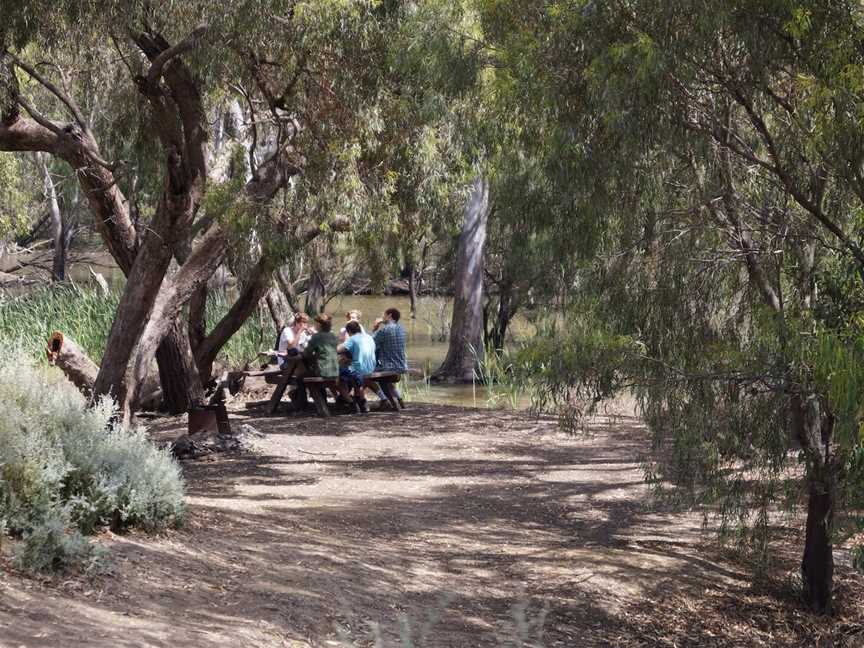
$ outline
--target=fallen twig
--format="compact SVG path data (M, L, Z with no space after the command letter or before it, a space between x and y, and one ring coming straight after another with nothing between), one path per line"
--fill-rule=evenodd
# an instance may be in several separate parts
M336 456L337 453L325 452L316 452L306 451L299 448L294 448L299 452L305 454L311 455L332 456Z

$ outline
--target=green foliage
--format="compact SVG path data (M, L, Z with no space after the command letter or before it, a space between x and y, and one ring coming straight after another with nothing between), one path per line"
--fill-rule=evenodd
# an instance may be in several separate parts
M644 361L644 347L630 336L616 333L613 325L599 317L597 304L588 300L574 306L557 321L550 321L529 344L525 344L515 353L514 368L531 395L533 409L539 412L553 412L558 415L564 428L571 432L577 431L602 400L613 396L629 387L634 367Z
M28 208L30 204L30 200L25 188L22 165L19 160L14 157L6 155L0 155L0 243L24 232L29 219Z
M705 10L704 3L689 0L661 3L647 1L514 3L491 0L478 3L497 100L518 118L497 121L506 152L496 158L506 202L499 215L518 235L517 251L537 240L541 263L575 257L562 271L562 298L574 304L562 326L519 354L540 406L557 411L572 425L596 400L624 390L634 395L654 438L654 460L647 465L649 478L684 503L717 505L723 530L753 547L766 559L770 513L801 501L802 481L831 477L840 492L833 532L845 531L862 485L854 465L861 447L860 293L864 258L857 246L862 234L860 165L864 144L861 116L861 10L853 3L737 0ZM798 397L818 399L834 426L830 448L801 448L794 424ZM493 244L512 256L505 228ZM506 210L528 214L526 227Z
M237 369L242 368L247 363L255 362L259 351L265 348L271 348L276 335L275 330L269 315L260 311L255 315L246 320L238 332L234 334L222 349L219 358L226 366ZM233 302L230 293L223 291L215 291L209 295L206 311L206 320L209 331L226 314Z
M103 554L77 530L70 528L70 521L61 513L53 511L24 534L22 545L15 558L18 566L31 572L61 572L74 567L83 567L88 571L97 564Z
M126 429L113 421L113 405L106 400L91 408L78 391L57 371L37 368L21 355L9 354L0 364L0 397L5 407L3 419L0 423L0 516L7 532L23 537L24 542L19 561L35 570L59 567L92 555L81 535L91 533L108 524L116 528L135 526L153 529L179 523L184 513L183 484L179 469L167 451L157 449L146 437L143 431Z

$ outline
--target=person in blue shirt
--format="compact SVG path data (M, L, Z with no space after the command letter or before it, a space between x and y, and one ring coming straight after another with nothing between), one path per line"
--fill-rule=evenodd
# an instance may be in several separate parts
M363 383L364 378L375 371L376 366L375 343L371 336L362 331L359 322L350 321L345 325L348 338L337 350L350 355L350 365L340 367L340 388L343 398L354 403L360 412L368 412ZM352 390L354 396L352 400Z
M406 333L399 321L401 317L400 311L395 308L388 308L384 313L383 319L376 321L373 336L376 347L377 369L383 371L393 371L403 374L407 373L408 367L406 353ZM387 398L379 385L378 396L382 404L387 403ZM397 387L396 394L401 407L405 406Z

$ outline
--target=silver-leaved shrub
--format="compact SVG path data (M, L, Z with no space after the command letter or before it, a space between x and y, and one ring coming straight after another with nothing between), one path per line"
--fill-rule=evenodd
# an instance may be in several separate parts
M36 366L17 353L0 360L0 528L24 540L18 555L19 563L33 570L59 569L92 556L90 544L82 537L110 524L114 529L135 526L152 529L180 523L184 512L183 483L178 465L167 452L154 446L140 429L129 429L113 422L113 403L107 398L92 407L58 370Z

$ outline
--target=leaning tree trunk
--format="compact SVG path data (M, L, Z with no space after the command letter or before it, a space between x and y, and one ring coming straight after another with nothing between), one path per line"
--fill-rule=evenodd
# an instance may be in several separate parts
M808 493L808 509L806 526L805 545L801 566L804 601L816 612L821 614L831 611L834 563L833 559L832 530L835 501L834 468L830 453L830 444L833 431L833 419L830 414L824 413L818 398L814 395L804 398L796 395L792 400L793 425L806 456Z
M291 315L299 311L299 300L294 283L285 268L285 266L278 268L275 274L276 280L276 284L282 296L289 307Z
M199 346L195 353L195 359L199 373L204 381L210 381L213 365L219 352L227 342L242 326L255 311L259 303L266 295L270 288L270 282L272 274L272 265L268 258L264 255L252 269L237 299L226 314L220 320L208 336ZM251 362L254 358L246 358Z
M482 361L484 352L483 339L483 259L489 210L489 183L483 178L477 178L474 182L459 240L455 284L455 294L449 348L445 360L434 376L438 380L453 382L472 382L477 364Z

